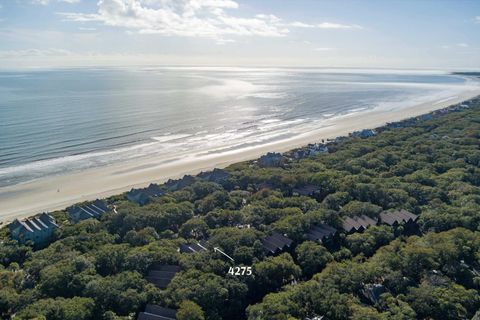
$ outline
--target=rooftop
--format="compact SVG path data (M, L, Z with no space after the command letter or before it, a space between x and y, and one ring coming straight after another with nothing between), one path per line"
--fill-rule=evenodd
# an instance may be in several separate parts
M415 222L418 217L418 216L406 210L402 209L401 210L393 211L387 212L389 211L385 211L381 213L380 214L380 218L381 222L391 226L402 223Z
M347 217L345 218L343 222L342 228L347 232L363 230L369 227L377 224L377 220L369 217L365 215L361 215L363 216Z
M281 234L277 232L273 232L272 235L268 236L263 239L262 240L262 244L265 250L266 251L270 253L277 253L275 252L283 251L286 247L290 247L293 241L284 235Z

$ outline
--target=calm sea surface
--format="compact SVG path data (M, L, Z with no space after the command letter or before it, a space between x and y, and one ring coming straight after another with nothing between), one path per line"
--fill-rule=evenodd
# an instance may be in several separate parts
M27 181L45 176L146 157L173 157L177 154L207 154L262 144L290 137L312 127L321 125L322 120L354 112L360 112L374 108L394 109L433 99L445 99L456 95L471 83L463 78L445 74L408 73L396 74L385 72L308 69L181 68L140 68L136 69L85 69L20 72L0 72L0 187Z

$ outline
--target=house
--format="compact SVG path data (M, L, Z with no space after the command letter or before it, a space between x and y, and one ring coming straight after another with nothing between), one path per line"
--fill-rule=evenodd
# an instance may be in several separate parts
M126 194L127 199L140 205L141 206L145 205L149 203L153 197L158 197L163 195L166 193L156 184L151 184L147 187L142 189L133 189Z
M366 299L373 304L375 304L379 301L381 294L382 294L388 291L387 290L382 284L369 284L365 285L361 292Z
M363 231L369 227L377 224L377 220L364 215L361 216L347 217L344 219L342 227L344 231L348 233L360 231L360 232Z
M319 143L315 143L317 144L308 144L307 147L308 152L309 150L309 155L310 157L315 156L319 154L324 154L329 153L329 150L327 145Z
M319 242L323 242L331 238L336 234L337 230L337 229L334 228L325 224L320 224L318 225L313 225L307 234L307 239L311 241Z
M175 265L155 265L150 268L148 275L146 276L146 280L161 289L165 289L171 281L176 274L180 271L180 267Z
M417 220L418 216L406 210L402 209L403 210L389 211L384 211L380 213L380 223L381 223L394 227L403 224L413 223Z
M165 186L168 190L173 191L177 191L191 185L196 181L194 177L190 175L185 175L183 178L176 180L169 179L165 184Z
M291 156L295 159L303 159L309 157L313 157L320 154L325 154L329 152L328 146L324 144L318 143L314 144L309 144L305 147L294 151L292 155Z
M265 155L261 156L258 161L259 166L262 167L281 167L285 164L285 159L282 154L278 153L272 153L270 152Z
M212 171L202 172L197 176L200 178L208 181L211 182L219 183L220 184L226 181L230 176L230 175L227 171L220 169L216 168Z
M446 276L440 271L433 269L429 271L428 271L422 280L427 284L433 287L447 287L452 284L452 280Z
M31 241L35 245L40 246L46 244L52 238L54 230L58 227L53 217L46 213L42 213L41 215L24 220L17 219L10 224L9 225L10 234L12 239L16 240L20 243L25 243Z
M431 114L426 114L422 115L418 117L420 119L418 120L426 121L431 120L433 119L433 115Z
M281 234L277 232L273 232L272 235L268 236L261 240L264 249L267 253L274 254L285 250L285 249L290 247L293 241L284 235Z
M144 312L140 312L137 318L137 320L175 320L176 318L176 310L162 307L157 305L148 304Z
M77 223L77 222L91 218L99 219L109 210L105 201L97 199L93 202L81 205L75 205L71 207L67 208L67 212L72 222Z
M208 251L208 250L206 246L206 241L199 241L201 242L190 244L182 244L179 249L180 252L183 253L195 253L204 251Z
M292 191L293 196L294 195L307 196L312 196L316 193L315 192L319 190L319 187L314 185L306 185L298 188L294 188Z
M372 129L364 129L360 131L356 131L351 134L353 137L366 138L371 137L376 135L376 131Z

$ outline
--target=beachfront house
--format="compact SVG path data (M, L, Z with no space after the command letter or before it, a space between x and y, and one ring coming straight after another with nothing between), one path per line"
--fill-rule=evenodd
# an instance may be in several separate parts
M318 143L314 144L309 144L305 147L300 149L295 150L291 156L295 159L300 160L298 159L303 159L309 157L314 157L320 154L325 154L329 153L329 150L327 145L321 143Z
M281 167L285 164L285 159L282 154L278 153L272 153L270 152L265 155L261 156L258 161L258 165L261 167Z
M53 217L46 213L25 220L21 220L17 219L10 224L9 225L10 234L12 239L16 240L20 243L26 243L30 242L36 246L42 246L48 243L52 239L54 230L58 227Z
M272 234L271 235L266 237L261 240L263 248L267 254L275 254L283 251L290 247L293 241L284 235L277 232L272 232Z
M107 205L105 201L97 199L93 202L80 205L75 205L67 208L67 212L71 221L74 223L78 223L80 221L92 218L99 219L109 210Z
M376 135L376 131L372 129L363 129L365 130L357 131L356 131L351 134L353 137L366 138L371 137Z
M230 174L226 171L222 169L215 168L213 171L202 172L197 176L200 178L207 181L216 183L221 184L227 181L230 176Z
M196 181L195 177L194 177L190 175L186 175L181 179L174 180L170 179L164 184L167 189L171 191L177 191L191 185Z
M148 304L146 307L144 312L140 312L137 318L137 320L175 320L176 318L176 310L162 307L157 305Z
M145 205L149 203L153 197L159 197L165 194L165 190L164 192L157 184L150 184L147 188L139 189L133 189L126 194L127 199L140 205L141 206Z

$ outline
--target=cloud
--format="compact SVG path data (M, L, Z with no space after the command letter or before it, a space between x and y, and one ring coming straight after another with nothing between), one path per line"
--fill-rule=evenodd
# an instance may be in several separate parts
M81 31L94 31L98 30L96 28L88 27L79 27L78 29Z
M32 3L37 4L43 5L47 5L53 2L60 2L74 4L74 3L78 3L82 0L32 0Z
M309 24L297 21L289 24L289 26L293 27L302 28L309 28L330 29L363 29L363 27L358 25L340 24L339 23L325 22L317 24Z
M465 43L456 43L458 44L448 45L442 45L441 47L442 49L459 48L466 48L470 47L469 44Z
M335 50L335 48L329 47L317 47L319 48L315 48L314 51L324 52L329 51Z
M178 36L211 38L220 43L232 42L231 37L240 36L283 37L290 32L289 27L306 28L311 26L316 28L331 29L357 29L362 27L354 25L345 25L327 22L311 25L300 22L287 23L277 16L270 14L258 14L253 17L241 17L235 16L229 13L239 8L238 2L231 0L99 0L97 13L72 13L66 12L60 13L66 20L80 22L96 21L108 26L122 28L142 34L158 34L166 36Z
M476 16L474 20L474 22L480 24L480 16Z
M8 50L0 51L0 57L5 58L31 57L60 56L65 56L70 55L73 53L65 49L52 48L47 49L35 49L13 50Z

